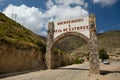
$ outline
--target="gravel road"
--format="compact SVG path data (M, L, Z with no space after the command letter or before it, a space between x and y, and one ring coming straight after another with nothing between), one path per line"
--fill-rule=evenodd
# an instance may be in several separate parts
M46 70L31 72L25 74L21 74L14 76L7 77L3 78L0 78L0 80L120 80L120 62L113 62L109 65L105 65L101 63L101 65L102 75L101 75L97 77L94 76L90 77L89 76L89 64L90 63L86 62L83 64L75 64L68 66L59 68L59 69ZM4 76L5 75L0 75L0 76ZM7 75L9 75L8 73Z

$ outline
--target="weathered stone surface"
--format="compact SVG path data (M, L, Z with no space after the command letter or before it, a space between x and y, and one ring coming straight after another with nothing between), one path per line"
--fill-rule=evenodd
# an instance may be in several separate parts
M44 55L43 54L39 49L32 47L28 46L27 48L20 48L16 46L20 46L22 47L23 45L16 44L12 44L8 42L7 42L1 45L0 46L0 73L6 73L13 72L24 71L28 70L41 69L45 69L44 59Z
M88 38L80 33L76 32L69 32L62 34L56 38L54 39L53 40L54 34L53 33L54 27L54 23L52 22L51 21L48 25L48 35L47 40L46 53L46 57L45 55L46 59L46 64L48 69L56 68L56 64L55 59L56 61L55 56L55 55L52 51L53 48L55 43L63 38L67 36L73 36L71 35L81 37L83 39L87 42L89 42L89 38ZM59 64L60 62L61 61L58 62ZM56 60L58 61L58 59ZM59 60L60 60L60 59L59 58Z
M53 35L54 23L52 22L51 21L48 25L48 34L47 39L46 50L46 54L45 55L47 68L50 69L54 67L54 65L53 67L54 61L52 57L52 50L51 49L53 41Z
M57 37L53 40L54 34L53 35L54 26L54 22L50 22L48 25L48 32L47 45L46 50L47 48L46 53L46 64L48 69L50 69L54 68L55 64L53 63L55 62L54 58L54 54L52 53L52 49L55 43L61 39L67 36L78 36L82 38L89 43L91 51L90 52L90 73L97 74L99 74L100 65L99 64L99 58L97 46L97 41L96 32L96 28L95 15L91 14L93 15L89 15L89 19L90 29L89 28L90 32L90 39L83 35L79 33L75 32L67 32L63 34L61 34L61 35Z
M100 74L100 70L99 72L100 68L99 57L97 45L97 41L96 30L96 21L95 23L96 19L95 21L95 15L92 14L90 15L89 16L90 30L90 43L89 41L90 49L91 49L90 52L90 73L96 74Z

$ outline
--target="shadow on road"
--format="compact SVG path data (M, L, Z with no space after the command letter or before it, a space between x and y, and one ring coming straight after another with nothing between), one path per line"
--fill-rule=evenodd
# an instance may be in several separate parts
M25 71L12 73L4 74L0 74L0 79L3 78L5 78L18 75L25 74L33 72L40 71L40 69L35 70ZM112 73L120 73L120 71L118 70L113 71L112 69L112 71L108 70L100 70L100 74L102 75L106 75ZM85 71L89 71L89 69L81 68L59 68L56 70L78 70Z
M120 71L111 71L105 70L101 70L100 73L102 75L106 75L112 73L120 73Z
M89 69L85 69L79 68L58 68L58 70L82 70L89 71Z
M112 73L120 73L120 71L116 70L116 71L111 70L113 71L105 70L100 70L100 74L102 75L106 75ZM89 71L89 69L79 68L60 68L57 70L78 70Z
M41 69L37 69L35 70L24 71L18 72L8 73L4 74L0 74L0 79L3 78L5 78L18 75L25 74L38 71Z

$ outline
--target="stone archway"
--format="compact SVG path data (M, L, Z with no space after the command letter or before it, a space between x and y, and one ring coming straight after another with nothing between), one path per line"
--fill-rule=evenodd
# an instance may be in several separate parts
M77 36L81 38L87 42L88 44L89 42L89 38L88 38L84 35L80 33L76 32L66 32L68 33L64 33L60 35L53 40L53 42L52 46L57 42L63 38L69 36Z
M47 39L46 54L46 64L48 69L50 69L54 68L54 60L52 58L52 54L51 56L52 50L52 48L55 43L62 38L68 36L72 35L74 36L78 36L82 38L83 39L88 42L91 49L90 56L90 73L97 74L101 73L99 72L100 68L99 61L99 57L97 48L97 44L96 29L95 15L92 14L90 15L86 18L85 16L85 18L68 21L60 22L57 23L59 27L59 25L61 24L65 24L64 26L66 26L66 24L69 25L69 27L68 28L64 27L60 29L57 28L58 30L54 30L56 29L56 23L52 22L51 21L48 25L48 35ZM71 26L75 26L74 25L79 26L80 24L80 27L72 27L72 29L70 25L73 23L75 24L73 25ZM62 30L64 31L63 33ZM54 33L57 32L59 33ZM86 25L87 23L87 27ZM68 30L69 28L69 32Z

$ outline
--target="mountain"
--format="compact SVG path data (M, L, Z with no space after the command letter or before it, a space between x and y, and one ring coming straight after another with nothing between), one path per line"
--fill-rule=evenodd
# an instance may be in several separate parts
M42 39L44 38L35 34L31 31L25 28L25 27L11 19L7 17L2 13L0 13L0 73L6 73L11 72L22 71L36 69L45 69L45 65L44 58L46 49L44 48L46 48L45 41Z
M4 15L5 14L0 13L0 39L3 40L8 41L12 43L21 44L27 45L35 47L39 47L38 43L44 44L46 42L41 38L43 37L38 36L29 30L24 27L18 23L10 19Z
M99 48L103 48L107 50L109 53L115 50L120 48L120 30L115 30L117 31L111 31L99 34L98 35L98 42Z
M69 36L67 37L66 37L57 42L55 46L61 50L69 53L81 46L87 43L82 39L78 37L74 36Z
M115 30L117 31L111 31L99 34L97 34L98 42L98 49L105 49L108 53L108 54L112 55L113 53L113 55L118 54L120 54L120 30ZM61 49L63 51L67 52L71 52L73 54L77 54L82 53L80 54L84 55L84 53L89 53L90 51L90 49L88 45L85 41L78 37L72 36L68 36L70 37L67 37L59 41L57 45L57 48Z

